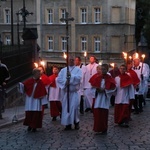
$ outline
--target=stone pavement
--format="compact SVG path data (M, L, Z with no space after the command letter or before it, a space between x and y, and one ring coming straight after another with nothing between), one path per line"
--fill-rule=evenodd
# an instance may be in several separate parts
M64 131L64 126L60 125L60 118L55 122L51 121L51 118L49 114L49 109L46 109L43 121L43 128L34 133L26 131L27 127L23 126L22 122L16 123L12 123L12 118L17 113L18 120L22 120L24 116L24 111L23 107L19 107L16 113L15 109L10 110L5 112L4 115L6 115L3 120L9 121L9 126L1 126L0 131L0 150L150 150L150 102L148 99L146 102L146 106L144 106L144 110L141 114L137 115L132 114L132 121L130 121L130 128L122 128L115 125L113 121L114 117L114 108L112 107L110 108L109 119L109 129L107 135L99 135L95 134L92 130L93 126L93 116L90 112L83 114L85 115L80 116L80 130ZM1 119L0 122L1 125Z

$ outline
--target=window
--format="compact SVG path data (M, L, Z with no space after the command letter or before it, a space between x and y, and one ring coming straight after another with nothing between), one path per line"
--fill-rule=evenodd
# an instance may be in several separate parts
M86 51L87 49L87 41L86 37L81 37L81 51Z
M100 8L94 8L94 22L96 23L100 23Z
M11 14L10 9L5 9L5 23L11 23Z
M48 14L48 24L52 24L53 22L53 10L51 9L49 9L47 10Z
M61 18L66 18L66 9L61 9ZM64 21L60 23L65 23L65 21Z
M67 49L67 41L66 37L61 37L61 47L62 51L66 51Z
M87 22L87 17L86 19L87 15L87 11L86 8L81 8L81 23L83 23L83 24Z
M6 45L10 45L11 44L11 40L10 35L6 35L5 38L5 43Z
M111 39L111 51L114 52L120 52L121 47L120 44L120 37L118 36L113 36Z
M96 52L100 52L101 49L100 48L101 44L100 46L100 37L94 37L94 51Z
M49 51L53 51L53 38L54 37L50 36L48 38L48 49Z
M113 20L111 20L113 24L114 23L121 23L121 8L119 7L112 7L112 14L111 12L112 16L112 18L111 19Z

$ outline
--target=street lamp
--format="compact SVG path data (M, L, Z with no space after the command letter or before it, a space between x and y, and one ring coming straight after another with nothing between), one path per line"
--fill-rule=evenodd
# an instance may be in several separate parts
M33 12L29 13L27 9L26 11L25 2L25 0L23 0L23 8L22 8L20 13L18 14L22 14L21 15L23 19L24 29L26 28L26 17L29 15L33 15Z

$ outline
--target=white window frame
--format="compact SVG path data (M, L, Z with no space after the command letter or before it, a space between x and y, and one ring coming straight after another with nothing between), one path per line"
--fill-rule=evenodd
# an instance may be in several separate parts
M96 24L101 23L101 8L95 7L94 10L94 23Z
M97 37L94 37L94 52L101 52L101 39L98 35Z
M81 15L80 13L81 17L81 22L82 24L86 24L87 22L87 8L80 8L80 11Z
M87 51L87 37L85 36L81 36L81 49L82 53L83 51Z
M4 11L4 20L6 24L10 24L11 22L11 12L10 8L5 8Z
M47 37L48 39L48 51L53 51L54 50L53 45L54 47L53 43L54 45L53 36L49 36Z
M61 16L60 14L61 17L59 18L66 18L66 12L67 12L66 8L61 8L60 10ZM61 21L62 24L65 24L65 21Z
M7 45L11 45L11 35L5 35L5 44Z
M47 14L48 18L47 22L48 20L48 24L53 24L53 9L47 9Z
M62 36L61 39L61 49L63 52L67 51L67 38L64 36Z

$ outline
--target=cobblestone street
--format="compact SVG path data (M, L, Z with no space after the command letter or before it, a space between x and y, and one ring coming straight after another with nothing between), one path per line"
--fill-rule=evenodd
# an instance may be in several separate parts
M43 124L43 128L38 130L38 132L34 133L26 131L27 127L23 126L22 123L13 124L0 129L0 150L150 150L150 101L146 101L146 106L144 106L144 110L141 114L137 115L132 114L132 121L130 121L130 128L121 128L114 124L113 119L114 118L113 114L114 108L112 107L110 108L109 119L109 129L107 135L99 135L95 134L92 130L93 126L93 115L89 112L81 116L80 117L80 130L64 131L64 126L60 125L60 118L56 122L52 122L50 116L48 112L50 110L46 110L46 114L44 116Z

